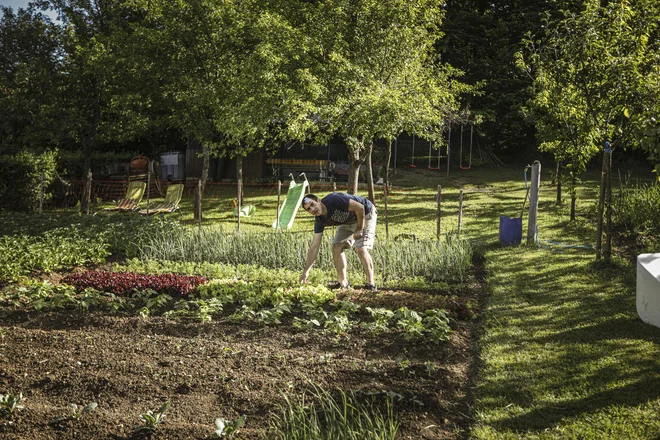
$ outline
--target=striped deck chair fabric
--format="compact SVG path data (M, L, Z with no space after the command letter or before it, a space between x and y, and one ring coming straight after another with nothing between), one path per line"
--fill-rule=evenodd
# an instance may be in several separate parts
M148 213L146 209L139 210L140 214L149 215L163 213L171 213L179 209L179 204L183 196L184 184L172 184L167 187L167 189L164 202L149 208Z
M134 181L129 183L126 193L125 197L114 207L110 208L106 208L103 210L110 211L115 211L128 212L136 210L144 195L146 187L146 183L144 182Z

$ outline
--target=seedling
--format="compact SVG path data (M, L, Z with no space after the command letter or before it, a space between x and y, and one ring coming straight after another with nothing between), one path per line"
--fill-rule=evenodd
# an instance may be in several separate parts
M15 411L20 410L25 407L19 404L23 399L22 393L19 393L19 395L9 394L4 395L0 395L0 412L7 412L10 416Z
M165 417L165 413L171 404L168 400L160 407L158 411L154 412L149 410L145 413L139 415L140 420L143 424L135 427L133 432L136 434L150 434L156 431L158 427L163 421Z
M233 421L221 418L216 418L215 423L216 429L214 433L217 438L228 438L239 432L239 430L245 423L246 415L242 415Z
M56 424L62 423L70 420L74 421L80 419L82 416L91 412L97 407L97 402L92 402L83 407L80 407L76 404L71 404L72 411L71 414L53 419L51 423Z

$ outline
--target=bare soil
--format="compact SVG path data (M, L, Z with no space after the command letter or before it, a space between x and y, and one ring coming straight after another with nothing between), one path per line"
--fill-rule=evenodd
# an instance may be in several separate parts
M274 328L220 320L205 324L169 320L161 317L141 318L72 311L46 312L0 310L0 394L23 392L25 408L10 416L0 414L0 439L131 439L141 413L157 409L166 401L172 402L164 422L152 437L159 439L211 439L216 418L234 419L244 413L247 417L246 424L236 439L269 439L268 419L286 396L295 401L314 383L328 389L394 392L403 397L395 400L395 414L401 423L398 439L460 439L466 437L470 420L471 390L478 357L475 343L479 327L479 318L468 320L460 312L469 300L478 314L483 294L477 282L463 290L462 296L394 291L371 293L352 291L348 293L357 302L394 308L404 305L420 310L435 307L453 307L453 315L464 317L452 321L454 331L449 341L439 345L407 342L395 334L372 336L357 328L339 338L319 330L297 330L288 321ZM53 424L53 419L71 413L71 404L84 405L90 402L99 403L96 410L76 420Z

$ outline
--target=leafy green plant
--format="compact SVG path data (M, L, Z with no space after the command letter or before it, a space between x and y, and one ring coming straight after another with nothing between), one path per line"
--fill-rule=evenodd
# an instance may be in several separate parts
M24 400L22 393L17 394L19 395L11 394L0 395L0 412L4 412L12 415L16 411L21 410L25 407L19 404Z
M216 430L214 431L214 435L218 438L229 438L238 433L240 429L245 423L246 417L245 415L242 415L233 421L222 418L216 418L215 423Z
M165 413L169 408L171 404L168 400L155 412L149 409L146 413L140 414L139 418L142 424L135 427L133 431L136 434L149 434L155 432L160 425L164 421L165 417Z
M426 335L424 337L434 343L438 344L447 340L451 332L451 329L449 325L449 319L445 310L435 309L425 311L425 315L423 319L423 323Z
M394 312L391 310L383 308L377 308L365 307L372 320L361 323L361 327L369 333L373 335L377 335L388 330L391 321L394 316Z
M96 402L90 402L85 407L81 407L76 404L71 404L71 413L67 415L54 418L51 423L55 424L59 424L68 421L74 421L79 419L85 415L91 413L98 406Z
M402 330L404 339L408 341L416 341L422 339L424 335L425 329L421 316L415 311L404 307L402 307L395 312L395 319L397 319L397 326Z

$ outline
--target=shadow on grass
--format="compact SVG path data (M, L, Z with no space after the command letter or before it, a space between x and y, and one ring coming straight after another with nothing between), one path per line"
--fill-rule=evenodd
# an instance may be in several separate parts
M485 255L489 261L489 283L496 293L489 309L492 328L486 338L492 348L486 356L491 367L483 372L484 382L478 393L486 411L495 411L498 415L489 424L498 431L509 430L524 432L549 430L572 419L582 419L589 414L617 406L635 407L660 398L660 377L657 373L660 342L660 331L639 321L635 311L634 268L623 263L607 267L594 263L594 253L579 249L567 249L561 254L531 248L505 249L489 246ZM557 230L565 229L569 225L557 225Z

